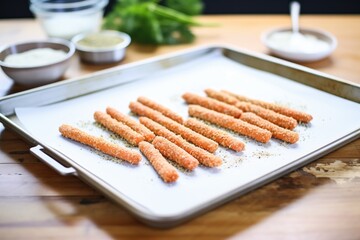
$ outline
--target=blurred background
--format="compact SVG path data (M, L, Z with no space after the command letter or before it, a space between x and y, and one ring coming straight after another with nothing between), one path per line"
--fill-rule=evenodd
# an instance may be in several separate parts
M203 0L204 6L203 14L285 14L289 13L289 0L211 0ZM360 14L360 0L346 0L342 1L336 0L298 0L301 4L301 10L302 14ZM7 18L29 18L33 16L29 9L29 0L0 0L0 18L4 19ZM109 0L109 4L105 10L105 14L111 10L116 0Z

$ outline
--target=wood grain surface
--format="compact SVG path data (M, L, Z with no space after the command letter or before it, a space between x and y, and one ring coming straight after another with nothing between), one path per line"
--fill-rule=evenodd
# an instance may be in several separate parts
M139 222L122 208L105 198L96 191L76 178L61 176L29 153L30 145L22 140L19 136L0 125L0 239L186 239L360 239L360 139L349 144L288 175L175 228L163 230L148 227ZM123 64L196 46L208 44L226 44L263 53L268 53L260 40L261 34L274 27L290 26L289 16L279 15L228 15L226 16L201 16L202 21L220 23L219 27L194 29L198 39L192 44L169 46L148 46L133 44L129 47L125 60L118 64ZM341 16L331 15L306 15L301 18L301 26L325 29L334 34L339 42L338 47L330 57L320 61L302 65L328 73L359 84L360 80L360 15ZM45 38L40 25L33 20L0 20L0 45L29 40ZM84 64L79 61L78 56L73 56L71 68L65 74L64 79L80 76L117 65L117 64L97 66ZM0 72L0 96L24 90L24 88L13 84L4 74Z

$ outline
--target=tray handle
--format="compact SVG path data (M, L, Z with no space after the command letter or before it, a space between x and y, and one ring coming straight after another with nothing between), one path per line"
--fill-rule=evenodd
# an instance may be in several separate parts
M73 175L77 172L76 171L74 168L70 167L66 167L61 164L57 161L42 151L43 149L43 147L39 145L36 146L31 148L30 147L30 152L36 157L41 160L42 160L48 165L54 169L54 170L60 174L65 176L68 175Z

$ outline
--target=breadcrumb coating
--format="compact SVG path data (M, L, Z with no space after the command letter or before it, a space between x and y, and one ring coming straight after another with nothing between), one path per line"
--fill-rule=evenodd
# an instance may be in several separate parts
M299 134L295 132L280 127L260 117L253 113L249 112L247 112L242 115L240 119L249 123L268 130L272 133L272 137L279 139L292 144L296 143L299 139Z
M153 133L148 129L129 116L125 114L122 113L114 108L110 107L107 107L106 110L107 114L108 114L113 118L122 123L128 126L140 134L144 137L146 141L150 142L155 138L155 134Z
M313 119L312 115L311 115L307 113L290 108L286 107L276 104L250 98L237 94L227 91L221 91L223 92L233 96L239 100L241 101L248 102L262 107L268 109L272 110L276 112L293 118L300 122L308 123L309 122Z
M182 136L186 140L212 153L215 152L218 147L218 143L202 135L195 132L181 124L177 122L146 106L138 102L131 102L129 106L130 110L135 113L141 116L145 116L159 123L171 131Z
M231 149L238 152L243 150L245 148L245 144L241 141L232 136L226 132L216 128L210 126L202 122L197 120L194 118L190 118L185 121L185 126L186 126L195 131L217 142L221 145L223 146Z
M247 136L256 140L263 143L267 143L270 139L272 135L270 131L260 128L256 126L235 118L203 107L196 105L189 105L188 111L190 116L198 118L212 123L225 128L232 130L237 133Z
M189 104L199 105L212 110L232 116L236 118L240 117L242 113L242 110L234 106L217 100L212 98L207 97L203 97L192 93L186 93L182 95L182 98Z
M138 165L142 157L140 153L110 142L102 138L91 135L79 129L66 124L62 124L59 128L60 133L65 137L81 143L89 146L111 156L127 161L132 164Z
M141 151L149 161L155 170L164 181L169 183L171 182L175 182L179 177L179 175L177 171L174 166L171 165L152 144L145 141L143 141L139 143L140 152Z
M216 167L222 165L222 160L221 158L210 153L205 150L194 145L188 142L180 136L175 134L163 126L156 122L146 117L140 117L139 120L141 123L155 133L156 135L161 136L167 139L183 149L190 154L199 161L202 165L209 167Z
M198 165L199 163L197 159L196 159L191 155L183 149L178 146L165 138L160 136L156 136L152 143L156 149L158 149L160 152L164 157L177 163L181 166L191 171L195 169Z
M122 137L131 144L137 146L138 146L139 142L144 141L145 139L142 135L136 132L132 129L126 125L114 119L109 115L105 113L98 111L97 110L94 114L94 119L101 124L111 131L117 134Z
M244 112L252 112L261 117L277 125L291 130L295 128L297 125L297 121L291 117L286 116L275 112L273 111L251 103L240 101L238 99L231 95L226 92L222 91L221 92L210 89L206 89L205 91L208 96L235 106L240 109Z
M138 97L137 101L148 107L153 109L161 113L165 116L181 124L183 124L183 118L178 114L170 109L147 98L143 96L139 96L141 97Z

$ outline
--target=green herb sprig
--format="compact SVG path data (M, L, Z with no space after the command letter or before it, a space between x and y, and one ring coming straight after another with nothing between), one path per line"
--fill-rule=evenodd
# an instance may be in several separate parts
M110 13L105 18L103 28L116 30L128 33L134 42L150 44L171 44L188 43L193 41L195 37L190 28L192 26L211 26L211 24L204 24L195 20L192 16L200 14L203 8L203 3L199 0L165 0L161 6L157 0L118 0Z

